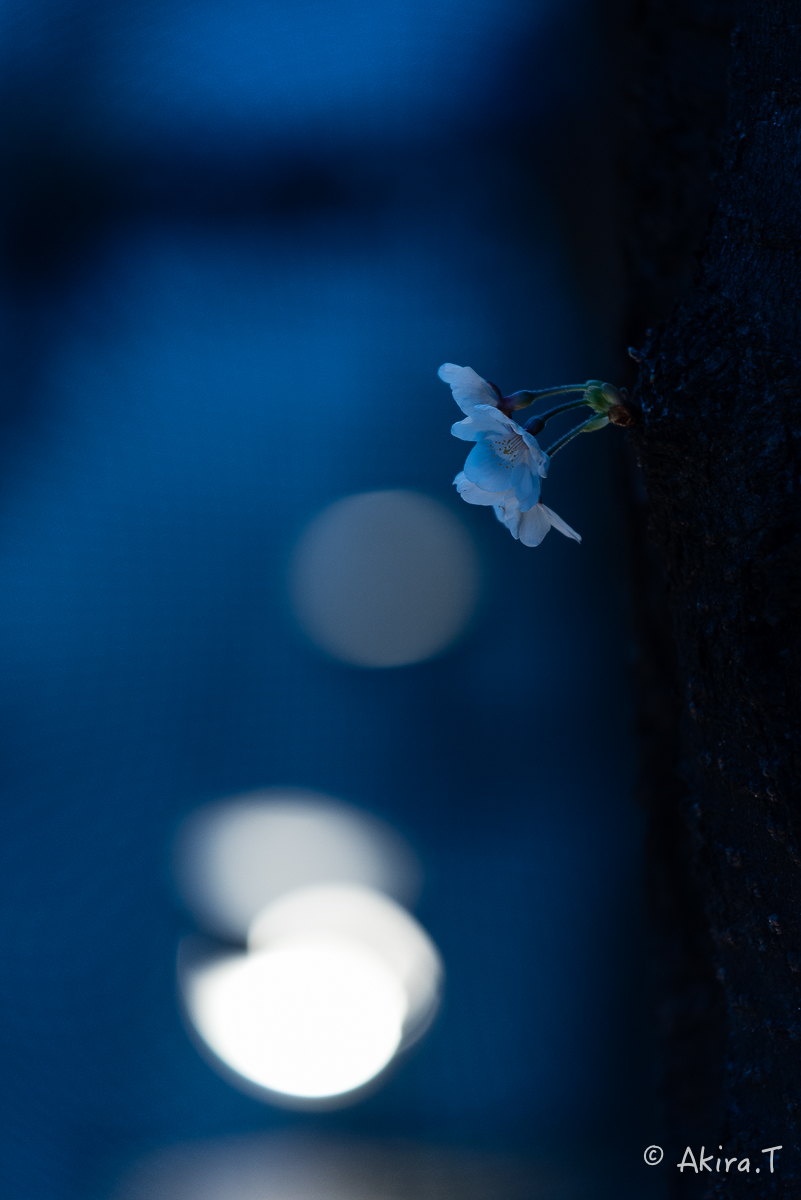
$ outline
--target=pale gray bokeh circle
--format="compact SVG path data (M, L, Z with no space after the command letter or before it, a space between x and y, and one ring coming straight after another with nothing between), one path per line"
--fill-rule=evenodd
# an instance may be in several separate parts
M243 943L252 920L263 907L287 892L303 887L329 883L351 884L376 889L404 904L414 904L423 879L419 862L406 841L389 826L365 812L318 793L300 789L276 788L239 795L194 811L181 826L176 842L175 865L176 884L184 901L204 930Z
M467 628L479 595L479 560L471 538L462 522L444 506L419 492L404 490L387 490L351 495L330 505L305 528L295 548L290 565L289 590L296 619L312 641L331 656L353 665L375 668L401 666L423 661L446 649Z

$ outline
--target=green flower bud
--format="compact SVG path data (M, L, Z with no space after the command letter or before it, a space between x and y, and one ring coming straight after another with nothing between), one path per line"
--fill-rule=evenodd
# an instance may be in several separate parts
M582 432L587 433L596 431L606 426L609 422L608 416L604 415L600 415L597 417L590 420L583 425Z
M588 380L586 386L584 394L584 402L599 414L605 415L613 406L624 404L624 398L619 390L614 385L598 380Z

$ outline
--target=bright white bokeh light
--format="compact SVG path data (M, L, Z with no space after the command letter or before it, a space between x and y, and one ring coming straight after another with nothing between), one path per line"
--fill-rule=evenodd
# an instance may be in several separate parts
M333 882L355 884L381 891L408 905L416 901L422 874L414 852L394 830L371 816L318 793L296 789L266 789L204 807L191 815L180 830L176 845L176 881L182 897L203 928L225 938L243 942L255 915L280 895L308 885Z
M463 523L444 506L419 492L389 489L349 496L330 505L306 527L294 551L289 572L289 588L296 619L312 641L331 656L353 665L377 669L421 662L441 652L458 638L470 621L479 595L479 565L474 545Z
M186 980L185 999L193 1023L210 1048L232 1070L258 1086L290 1097L318 1099L354 1091L372 1079L391 1061L401 1041L408 1000L401 982L384 959L360 943L327 937L233 957L195 969Z
M226 953L221 944L186 939L179 950L178 979L188 1020L215 1066L235 1084L271 1102L309 1108L356 1101L364 1087L425 1031L437 1011L444 974L437 948L416 920L388 892L412 900L419 889L421 871L415 856L395 832L367 814L310 791L270 789L202 808L186 821L177 840L177 878L185 900L205 929L247 945L247 952Z
M400 906L387 897L367 888L347 885L322 885L292 891L266 907L254 920L248 936L248 949L259 951L314 940L330 939L332 943L353 942L382 960L403 988L405 999L403 1046L407 1046L417 1039L431 1022L438 1006L444 972L438 951L420 924Z

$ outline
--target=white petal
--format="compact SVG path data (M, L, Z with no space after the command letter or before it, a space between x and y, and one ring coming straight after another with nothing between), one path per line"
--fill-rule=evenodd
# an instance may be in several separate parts
M522 511L527 511L538 503L541 490L540 476L532 473L526 463L514 473L514 492L517 504Z
M550 509L544 505L540 505L551 524L556 529L564 535L579 542L582 540L579 534Z
M482 403L475 406L471 414L471 419L479 429L497 436L506 436L510 433L517 436L523 436L522 427L514 420L494 407Z
M454 399L465 414L471 416L475 405L489 405L497 407L498 397L491 385L481 377L470 367L462 367L445 362L438 370L439 377L451 387Z
M534 437L521 429L522 436L529 450L533 467L543 479L547 476L550 460L547 454L543 451Z
M482 431L477 426L471 417L466 417L461 421L454 423L451 428L451 434L461 440L470 441L475 441L480 435Z
M504 492L514 489L517 494L517 486L522 483L525 477L531 480L531 473L525 463L522 468L510 464L507 460L499 458L490 442L483 438L477 442L466 459L464 472L468 479L483 490L489 492Z
M475 441L480 433L489 433L495 436L507 437L510 433L520 436L522 432L521 427L496 409L485 404L481 404L474 407L472 413L461 421L454 423L451 429L452 434L461 440L470 441Z
M522 514L514 501L495 505L494 510L497 520L508 528L514 538L518 540L519 534L519 528Z
M531 547L539 545L549 531L551 523L542 504L538 504L521 515L518 536L522 543Z
M513 498L513 492L487 492L468 479L463 471L455 477L454 483L460 496L468 503L486 506L503 504L507 498Z

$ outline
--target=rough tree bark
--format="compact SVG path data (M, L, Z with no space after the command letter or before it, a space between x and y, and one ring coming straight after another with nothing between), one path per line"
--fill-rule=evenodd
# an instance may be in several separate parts
M625 137L621 208L632 298L628 329L642 360L633 398L642 418L631 439L645 476L651 537L660 549L667 585L665 611L652 564L635 528L635 617L640 643L640 717L644 743L644 795L650 809L649 871L660 975L668 1183L676 1196L801 1196L798 1106L801 1099L801 744L798 728L801 696L801 203L801 3L788 0L629 0L619 32ZM675 1170L686 1144L715 1150L711 1173ZM749 1177L715 1172L719 1144L729 1157L750 1157ZM782 1144L773 1175L762 1149Z

